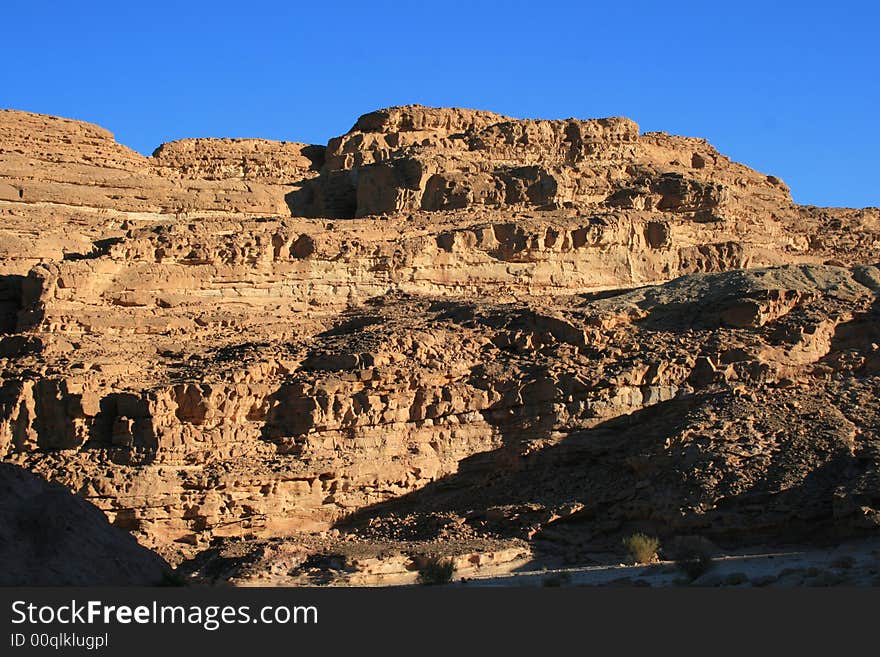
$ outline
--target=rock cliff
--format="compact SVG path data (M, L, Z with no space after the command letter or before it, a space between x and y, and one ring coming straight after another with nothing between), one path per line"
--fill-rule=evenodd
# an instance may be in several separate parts
M702 140L641 131L629 119L523 121L488 112L406 106L371 112L325 146L251 139L190 139L164 144L147 158L116 143L110 133L90 124L14 111L0 111L0 457L60 483L103 510L112 522L175 560L194 555L218 539L297 540L340 531L353 540L433 540L445 535L530 541L533 546L608 546L634 528L672 535L697 533L732 542L807 535L844 536L876 529L878 521L878 314L880 210L798 207L782 180L731 161Z

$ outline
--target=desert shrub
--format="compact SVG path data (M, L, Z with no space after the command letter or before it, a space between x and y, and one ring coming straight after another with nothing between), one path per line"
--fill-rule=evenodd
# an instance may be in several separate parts
M454 562L450 559L434 558L430 558L419 568L418 575L418 583L426 585L432 585L445 584L451 581L455 570Z
M680 538L676 541L672 553L676 566L692 580L698 578L709 570L712 566L712 548L710 542L697 536Z
M675 558L675 565L686 575L692 579L696 579L712 567L712 555L706 550L698 545L680 548Z
M642 533L635 533L623 539L623 544L634 560L638 563L644 564L654 562L657 558L657 552L660 546L660 542L657 538L648 536Z

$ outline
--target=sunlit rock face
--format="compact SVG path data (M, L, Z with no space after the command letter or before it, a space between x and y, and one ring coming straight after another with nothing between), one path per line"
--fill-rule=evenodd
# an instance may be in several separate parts
M593 542L633 527L747 539L814 530L844 535L872 529L877 521L878 260L880 211L797 207L780 179L732 162L703 140L640 131L630 119L519 120L483 111L406 106L365 114L347 133L322 146L254 139L189 139L162 145L148 158L121 146L101 127L15 111L0 111L0 456L62 484L103 510L113 523L158 549L199 550L213 537L272 537L319 531L406 500L425 512L457 515L473 531L534 538L565 517Z

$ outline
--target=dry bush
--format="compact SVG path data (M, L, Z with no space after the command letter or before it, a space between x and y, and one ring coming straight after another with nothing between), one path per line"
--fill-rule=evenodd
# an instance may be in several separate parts
M419 569L418 574L418 583L426 585L436 585L449 583L451 581L455 571L455 567L454 563L451 559L431 558L424 563Z
M623 539L623 544L633 558L638 563L645 564L654 562L657 558L657 553L660 546L660 542L657 538L648 536L642 533L635 533Z
M698 578L709 570L713 565L712 555L714 551L714 547L711 542L701 536L689 536L676 539L670 549L671 556L679 569L683 571L691 580Z

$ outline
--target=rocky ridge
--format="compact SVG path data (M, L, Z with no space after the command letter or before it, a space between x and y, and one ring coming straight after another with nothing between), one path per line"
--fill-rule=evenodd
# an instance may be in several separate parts
M728 160L704 140L641 132L629 119L542 121L513 119L488 112L408 106L372 112L325 147L254 139L193 139L163 144L148 158L117 144L106 130L76 121L10 111L0 113L0 326L0 455L65 486L101 508L114 523L175 561L206 551L214 541L276 541L334 551L322 537L332 530L348 543L446 544L504 540L569 556L618 544L621 533L694 534L737 543L783 537L848 536L876 529L878 337L880 211L798 207L781 180ZM316 548L293 550L300 565Z

